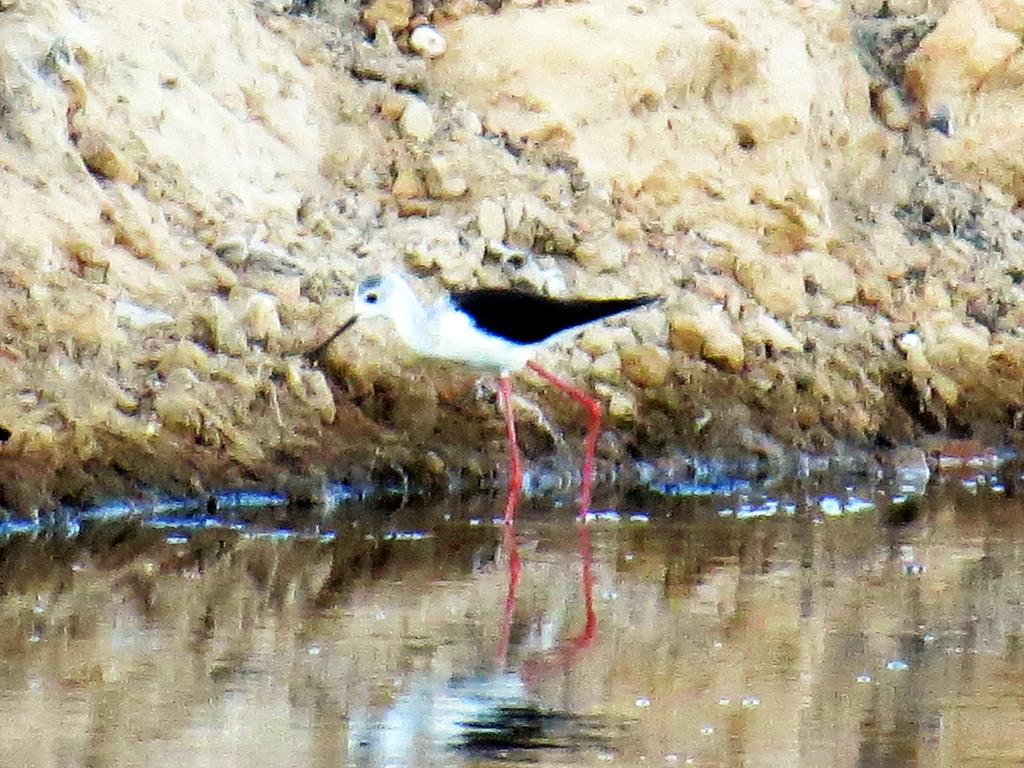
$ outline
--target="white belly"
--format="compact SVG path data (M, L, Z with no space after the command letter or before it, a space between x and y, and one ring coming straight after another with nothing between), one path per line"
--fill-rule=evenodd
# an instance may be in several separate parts
M537 349L537 345L519 345L484 333L478 329L461 313L446 309L439 312L433 324L436 333L430 334L424 349L416 349L422 356L457 361L474 368L499 372L513 372L523 368Z

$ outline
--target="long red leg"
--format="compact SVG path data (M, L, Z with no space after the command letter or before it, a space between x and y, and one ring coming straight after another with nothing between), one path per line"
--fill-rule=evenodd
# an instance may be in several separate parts
M589 510L591 498L591 491L594 474L594 467L596 444L601 424L601 409L599 403L579 388L555 376L532 361L527 364L533 371L587 409L589 416L588 428L585 440L581 485L579 517L584 517Z
M502 375L499 379L499 400L505 417L508 448L508 465L509 471L508 492L504 514L504 524L511 525L514 521L516 509L522 484L522 472L520 456L517 441L512 398L512 386L510 376Z

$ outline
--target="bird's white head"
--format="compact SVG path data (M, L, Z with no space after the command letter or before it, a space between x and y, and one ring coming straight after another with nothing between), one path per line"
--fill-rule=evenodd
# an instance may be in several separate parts
M357 286L354 296L354 312L361 318L382 316L394 319L408 309L412 295L409 287L399 274L393 273L366 278Z
M365 279L357 286L354 297L354 318L384 317L391 321L400 337L415 350L424 354L429 348L430 331L426 311L415 293L399 273L391 273Z
M312 359L317 359L331 342L354 325L360 318L385 317L393 322L401 337L416 349L423 348L425 333L425 312L416 295L400 275L393 273L369 278L362 281L355 290L353 315L307 355Z

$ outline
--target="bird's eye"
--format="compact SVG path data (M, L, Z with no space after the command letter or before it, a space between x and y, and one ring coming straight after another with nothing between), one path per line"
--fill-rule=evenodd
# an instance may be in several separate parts
M365 296L364 301L368 304L374 304L378 302L378 295L375 293L369 293Z

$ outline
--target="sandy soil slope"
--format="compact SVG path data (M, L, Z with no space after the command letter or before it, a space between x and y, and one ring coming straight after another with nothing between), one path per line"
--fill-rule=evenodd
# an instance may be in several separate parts
M1023 406L1024 160L1024 3L1012 0L835 3L770 0L582 0L573 3L376 0L372 3L146 0L113 6L98 0L0 0L0 506L23 511L56 501L78 503L143 486L177 492L300 478L405 475L443 485L452 477L487 479L499 462L502 436L491 387L462 370L413 362L382 328L368 326L335 343L319 366L301 356L347 314L347 297L358 278L392 268L412 273L424 298L451 286L512 284L581 295L665 294L665 306L586 332L578 346L552 354L545 362L596 390L610 405L604 458L727 449L761 454L907 443L946 434L988 441L1012 440ZM524 448L534 457L574 434L573 409L523 380ZM429 20L445 39L445 54L428 60L409 47L410 29Z

